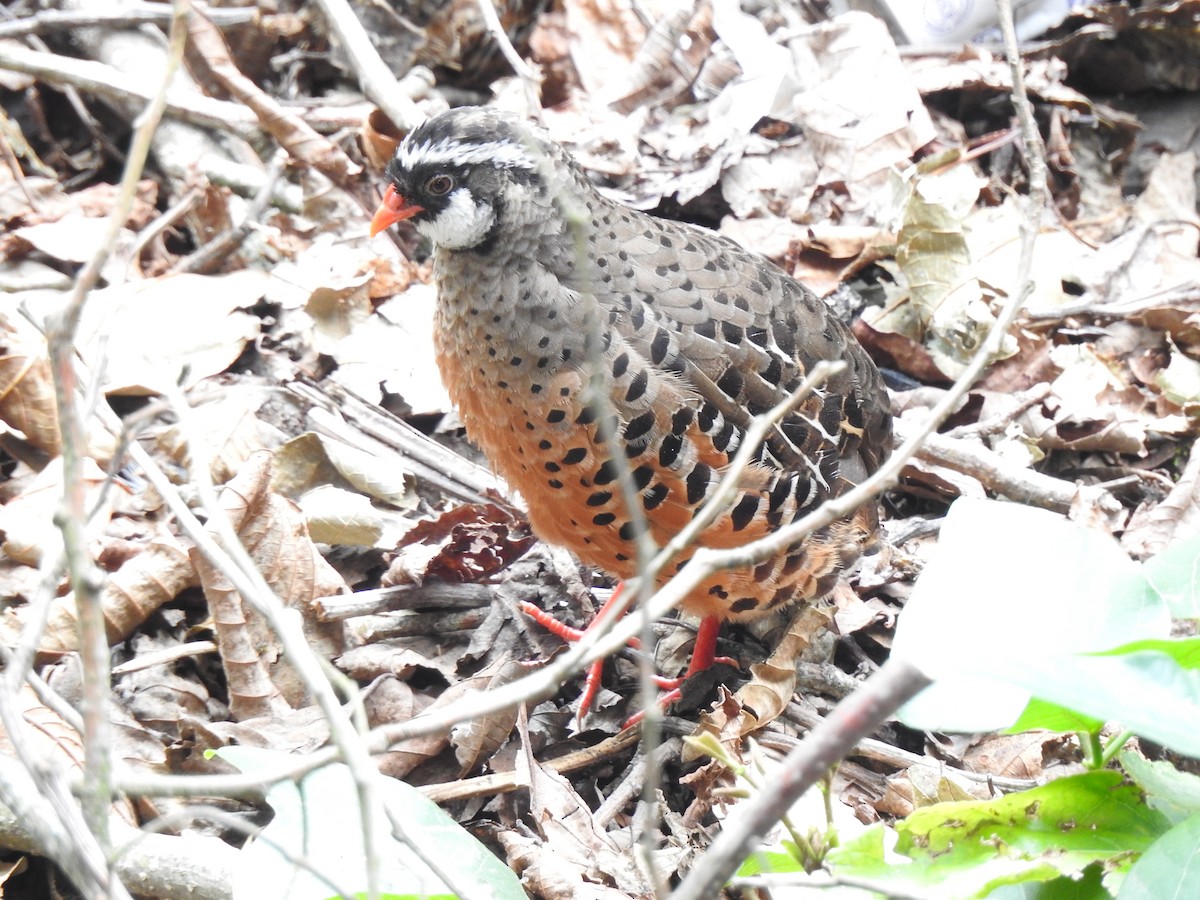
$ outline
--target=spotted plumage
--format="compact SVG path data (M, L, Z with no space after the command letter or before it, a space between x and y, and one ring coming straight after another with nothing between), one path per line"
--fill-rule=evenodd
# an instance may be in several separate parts
M406 218L432 242L438 298L434 337L441 374L470 435L500 474L525 497L532 526L543 539L572 549L582 560L624 578L635 574L635 521L625 507L612 452L623 455L653 540L662 544L686 525L714 490L753 417L779 404L818 360L842 360L847 367L801 403L770 436L740 480L734 502L701 537L700 545L724 548L745 544L799 518L875 470L891 444L888 397L873 363L845 327L811 291L772 265L712 232L627 209L601 196L568 154L541 131L497 111L469 107L441 114L410 133L388 169L389 190L372 226L374 231ZM755 567L718 573L703 583L683 605L695 615L738 620L827 593L877 527L873 505L831 525ZM608 415L589 390L589 358L602 361L598 383L608 400ZM690 550L666 574L686 563Z

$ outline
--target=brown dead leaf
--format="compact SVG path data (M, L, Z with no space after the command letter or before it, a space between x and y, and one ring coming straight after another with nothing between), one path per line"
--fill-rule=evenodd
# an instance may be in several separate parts
M414 691L406 682L396 678L386 676L376 680L368 688L364 699L372 727L411 720L430 708L432 700ZM421 765L438 757L448 746L447 732L443 731L412 738L395 744L375 758L380 772L386 776L404 780Z
M155 611L197 581L196 573L186 553L178 544L164 540L155 540L109 575L101 592L101 603L108 641L113 644L125 639ZM78 614L73 594L54 599L39 650L42 654L58 655L78 648Z
M977 385L978 389L991 391L1003 395L1026 391L1035 385L1051 381L1061 373L1062 369L1053 359L1051 353L1052 345L1046 336L1022 329L1016 332L1017 351L1014 355L991 364Z
M517 709L507 709L455 725L451 730L450 741L455 750L455 755L460 765L459 778L464 776L486 762L497 749L508 739L517 720ZM477 675L454 686L463 694L470 690L492 690L503 686L529 673L531 665L511 660L502 660L488 666Z
M1200 532L1200 442L1194 442L1187 463L1177 482L1168 495L1161 503L1140 508L1133 514L1121 539L1122 547L1138 559L1154 556L1182 538Z
M941 802L953 802L991 799L993 795L986 784L969 780L955 773L953 769L928 765L915 765L886 779L885 795L875 804L876 811L901 818L911 814L914 810Z
M373 109L363 122L359 132L359 139L369 163L375 172L382 172L390 161L404 136L387 115L378 109Z
M5 317L0 317L0 343L3 347L3 353L0 357L0 421L19 433L31 444L51 456L57 456L60 448L60 436L50 366L43 340L33 341L28 329L18 329Z
M621 888L621 895L649 896L652 892L627 849L619 845L601 824L595 821L593 813L565 777L542 765L532 754L523 722L520 730L524 751L516 757L516 771L518 779L529 786L530 817L541 841L520 873L527 884L539 893L549 889L547 896L576 897L604 896L603 890L611 886Z
M63 493L62 458L56 458L23 487L19 494L0 507L0 534L4 535L0 548L13 559L35 568L47 556L52 558L61 551L62 543L61 533L54 520L61 507ZM101 493L107 480L105 474L92 459L83 459L82 473L86 488L85 508L91 513L88 523L88 539L96 538L106 526L111 512L113 500L111 493ZM103 495L105 502L103 507L97 509L97 504Z
M863 318L858 318L853 321L851 328L855 336L880 364L901 372L924 384L945 385L952 380L942 372L926 348L919 342L905 335L895 332L879 331Z
M690 8L682 4L656 19L626 73L621 97L613 103L614 108L627 114L646 107L661 107L672 109L699 93L709 98L740 72L725 47L714 47L716 35L712 28L712 3L702 2Z
M13 711L25 724L21 738L27 750L46 765L69 770L82 770L84 753L80 735L51 708L43 704L29 685L25 683L12 701L14 707ZM130 824L135 824L136 818L128 801L118 801L112 806L113 812ZM0 753L13 759L17 754L12 745L12 737L0 727Z
M827 629L832 621L831 611L809 605L797 612L790 621L785 632L767 660L750 668L752 679L734 695L742 707L741 719L735 730L739 739L772 721L780 715L794 694L796 680L795 663L810 645L813 637Z
M732 772L722 763L715 760L709 760L679 779L680 784L689 788L695 796L684 814L684 824L694 830L701 828L703 823L711 817L714 807L729 801L728 793L735 785L736 779ZM743 758L743 753L733 758L740 760ZM722 689L726 697L731 696Z
M14 256L23 256L32 249L62 263L82 264L95 255L98 249L107 242L108 222L106 218L85 218L81 216L71 216L52 222L46 222L15 229L6 236L0 244L0 252ZM126 246L132 241L132 234L123 229L122 240Z
M253 454L244 470L226 485L220 496L222 507L260 572L286 607L299 611L305 634L314 651L327 658L340 654L344 638L341 623L320 623L311 605L314 598L349 591L344 582L319 553L309 537L304 520L295 504L269 490L271 455L265 451ZM284 658L274 635L233 589L226 576L194 550L193 557L209 604L230 689L230 712L238 719L270 714L304 703L304 688Z
M247 719L240 722L212 722L207 726L210 733L218 737L223 744L235 744L296 754L311 753L329 742L329 728L323 712L317 705L294 710L286 709L271 715Z
M1048 754L1046 748L1055 746L1062 740L1062 736L1054 732L1040 731L1029 731L1016 734L997 734L982 737L963 753L963 765L971 771L1016 779L1039 780L1045 778L1045 765Z
M921 458L918 451L918 455L909 460L903 471L904 484L907 490L921 493L928 497L948 501L958 497L971 497L982 498L988 495L979 479L968 474Z
M473 582L498 572L525 553L535 541L527 523L512 512L493 504L468 504L454 508L434 519L421 522L406 535L405 542L381 579L382 586L423 582L427 578L437 578L452 583Z
M797 611L790 620L786 630L768 659L750 667L751 680L730 697L722 688L720 701L713 710L702 715L693 734L710 733L716 737L736 759L743 739L777 718L793 697L797 679L795 665L797 659L809 646L813 636L827 629L833 620L832 612L808 605ZM688 745L682 754L685 760L695 759L695 751Z
M205 443L205 454L211 462L211 476L214 484L223 484L240 471L253 453L272 448L282 441L282 436L257 417L256 413L268 399L268 393L260 385L231 383L222 385L197 398L199 388L189 393L191 423L190 436ZM158 432L155 445L172 460L185 469L191 464L184 431L174 424Z

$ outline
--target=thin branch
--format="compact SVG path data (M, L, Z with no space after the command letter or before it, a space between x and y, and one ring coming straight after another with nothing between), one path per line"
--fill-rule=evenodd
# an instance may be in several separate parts
M0 68L27 74L55 87L70 86L105 99L126 103L132 101L151 103L155 95L145 78L131 76L103 63L29 50L11 43L0 43ZM197 93L169 90L164 108L172 117L219 131L232 132L244 138L254 137L258 124L250 111L240 104L213 99Z
M84 670L82 689L83 699L85 790L82 797L82 813L91 833L88 840L77 834L78 847L91 855L93 841L104 849L110 848L109 817L112 793L112 764L108 714L109 670L108 643L100 595L101 578L89 555L85 527L88 513L82 465L87 446L84 411L79 408L74 346L84 302L99 278L102 268L111 255L131 211L153 136L165 108L168 86L182 58L189 6L187 0L177 0L173 8L169 45L163 72L149 104L137 120L114 208L109 219L103 243L79 273L63 309L49 320L47 339L61 433L64 498L56 519L62 532L68 573L78 613L81 658ZM110 867L105 876L105 892L112 897L129 896Z
M425 117L408 96L401 84L376 50L363 26L345 0L315 0L314 5L318 7L341 44L349 63L353 68L365 95L379 106L398 128L406 132L416 127Z
M1122 506L1107 489L1096 485L1082 485L1042 473L1013 461L975 441L954 439L938 434L929 434L917 455L921 459L975 477L988 489L1018 502L1067 514L1080 499L1108 513L1116 513ZM897 423L897 432L904 435L906 428L903 423Z
M375 838L378 832L372 796L381 793L371 787L381 776L374 765L314 654L304 638L298 619L290 615L253 562L221 506L211 479L211 466L206 444L199 436L188 403L176 387L168 395L188 447L190 481L202 506L209 511L208 524L217 537L217 541L205 531L203 542L196 533L189 533L199 549L227 578L243 599L259 613L279 639L284 652L307 690L327 718L332 738L355 783L362 824L368 895L376 898L379 884L379 858ZM179 525L188 533L190 529L180 519Z
M493 0L477 0L477 4L486 26L509 65L522 82L526 95L527 104L530 112L539 122L544 124L539 96L541 79L535 71L520 57L506 32L493 4Z
M17 20L0 24L0 39L71 30L84 27L97 26L112 28L125 28L142 24L169 24L173 14L171 8L158 3L134 3L122 4L117 8L80 11L43 10ZM222 8L204 7L204 14L221 28L253 23L263 16L257 8Z
M287 154L280 149L272 158L265 173L261 186L246 208L241 222L220 233L189 255L175 263L167 273L171 275L183 273L206 273L225 260L244 242L257 225L269 206L277 183L282 176Z

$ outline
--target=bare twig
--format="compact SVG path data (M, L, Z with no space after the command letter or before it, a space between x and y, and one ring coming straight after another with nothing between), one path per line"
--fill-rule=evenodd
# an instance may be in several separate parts
M526 94L526 100L530 113L541 123L543 119L539 96L540 92L540 79L535 71L520 57L506 32L493 4L493 0L477 0L477 4L485 24L509 65L521 80Z
M406 132L417 126L424 118L373 46L365 29L345 0L316 0L315 5L320 8L330 27L340 42L366 96L377 104L399 129Z
M127 75L103 63L30 50L8 43L0 44L0 68L27 74L56 87L70 86L105 99L148 103L153 100L154 90L146 79ZM253 115L242 105L214 99L194 92L168 91L165 109L174 118L222 131L229 131L244 137L253 137L257 124Z
M14 21L0 24L0 38L18 38L30 35L73 30L77 28L95 26L122 28L144 24L164 24L170 22L172 10L163 4L135 2L122 5L118 8L83 11L43 10ZM221 28L252 23L262 16L258 8L219 8L205 7L205 15Z
M254 113L260 126L296 161L310 165L345 190L351 187L351 180L361 173L361 166L351 160L338 146L315 131L297 115L285 109L237 68L220 33L211 21L202 16L194 16L189 29L190 42L197 52L197 64L207 68L209 77Z
M328 721L331 735L350 771L357 789L367 866L367 888L370 896L375 897L379 886L378 849L375 845L377 826L370 784L381 775L371 764L369 757L315 656L305 640L298 621L287 615L283 604L254 564L227 516L222 511L212 482L209 455L204 441L200 439L193 422L190 407L176 388L169 397L188 447L190 482L195 488L201 504L210 512L208 523L218 540L205 532L203 542L196 533L189 533L200 551L226 576L239 594L266 622L279 639L285 655ZM188 533L190 523L179 519L180 527Z
M82 812L87 831L75 825L73 811L60 802L56 811L67 834L72 834L72 855L60 860L86 893L98 891L112 897L128 897L114 869L104 860L111 843L109 828L112 781L108 712L109 673L107 636L100 601L100 577L88 553L84 529L88 515L82 466L87 447L84 413L78 406L74 343L85 299L96 283L130 213L154 132L163 113L168 84L182 56L187 0L178 0L173 10L170 47L156 93L137 122L117 198L102 244L81 270L62 310L49 320L47 337L62 443L64 498L56 520L62 532L68 573L78 613L82 666L85 790L82 797ZM25 723L11 722L5 714L5 726L19 749ZM36 771L42 763L24 758L25 765Z
M330 381L319 386L301 376L287 386L288 392L313 407L308 412L307 427L319 434L324 434L381 456L398 453L415 476L448 496L470 503L487 503L489 492L515 503L504 483L488 470L460 456L389 412L364 400L345 387Z
M114 146L105 132L99 125L77 90L73 87L67 86L62 89L65 97L90 134L113 159L120 160L122 156L121 152ZM41 52L50 52L47 44L34 34L28 34L24 40L35 50ZM3 37L7 28L13 25L22 26L28 23L28 18L13 22L7 22L0 26L0 37ZM165 5L160 7L165 21L171 17L171 11ZM6 10L2 11L6 17L12 15Z
M1016 501L1065 514L1071 511L1073 504L1081 499L1107 513L1115 513L1122 507L1107 489L1093 485L1080 485L1030 469L1001 455L974 441L952 439L936 433L925 437L917 457L977 478L986 488ZM903 423L898 423L897 430L903 436L905 429Z
M905 702L927 687L931 680L905 660L894 658L889 660L855 692L838 704L826 719L772 772L771 789L761 791L739 804L725 821L721 834L699 859L680 887L671 896L671 900L704 900L717 895L736 867L800 796L820 778L860 740L868 735Z
M193 185L166 210L139 232L128 253L128 267L137 266L140 273L141 268L138 262L142 254L149 245L176 222L191 211L203 196L202 191Z

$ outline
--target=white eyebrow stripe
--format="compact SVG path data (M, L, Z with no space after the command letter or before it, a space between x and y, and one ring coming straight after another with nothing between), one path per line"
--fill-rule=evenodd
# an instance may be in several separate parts
M465 165L491 162L499 166L534 170L537 163L526 153L524 148L510 141L498 141L479 144L463 144L444 138L434 144L425 143L412 146L403 143L396 154L396 160L402 167L411 169L420 164L448 163L454 165Z

